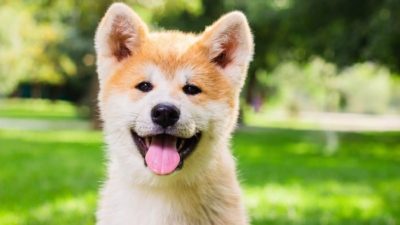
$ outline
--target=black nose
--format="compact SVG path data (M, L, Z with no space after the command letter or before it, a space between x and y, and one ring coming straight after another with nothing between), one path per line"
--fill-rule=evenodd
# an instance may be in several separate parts
M163 127L164 128L174 125L178 120L180 115L180 112L178 108L173 105L169 104L159 104L155 106L154 106L151 112L151 117L153 122Z

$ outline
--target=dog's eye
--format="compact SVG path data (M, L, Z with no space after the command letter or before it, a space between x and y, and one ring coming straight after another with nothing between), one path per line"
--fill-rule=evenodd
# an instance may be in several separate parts
M137 89L143 92L148 92L152 90L153 89L153 85L149 82L148 82L142 81L144 82L141 82L138 84L136 86Z
M183 88L184 93L188 95L194 95L198 94L202 92L200 88L194 85L190 84L186 84Z

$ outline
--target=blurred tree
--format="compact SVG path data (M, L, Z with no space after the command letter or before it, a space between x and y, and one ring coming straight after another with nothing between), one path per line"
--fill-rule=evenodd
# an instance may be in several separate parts
M203 0L201 9L195 13L188 10L172 13L164 12L157 15L156 19L161 26L169 28L177 27L184 30L201 31L205 25L210 23L223 13L230 10L238 9L244 11L248 17L254 33L256 46L255 57L249 75L247 95L251 95L251 91L257 85L256 70L261 68L269 70L275 67L283 60L292 60L305 63L310 57L317 55L342 67L361 61L373 61L388 66L395 71L400 71L400 44L400 13L400 1L394 0L356 0L352 1L342 0L303 0L299 1L289 0L274 0L270 1L258 0L249 1L231 0Z
M392 70L400 71L400 55L396 53L400 51L400 16L398 12L400 11L400 1L394 0L355 0L351 1L341 0L330 1L324 0L304 0L302 1L293 1L287 18L291 22L288 27L289 33L292 37L290 43L294 47L306 53L305 55L317 54L328 60L336 63L341 66L347 66L355 62L371 60L389 66Z
M153 0L149 1L139 0L127 0L126 2L134 8L146 21L154 26L169 29L180 29L185 31L200 32L225 12L237 9L246 13L253 31L256 45L254 61L251 65L245 93L248 102L261 90L271 91L257 87L261 85L257 76L266 76L267 73L256 73L260 70L271 71L283 61L295 61L300 63L308 61L310 57L319 56L328 61L337 64L340 68L361 61L374 61L387 66L396 72L400 72L400 33L400 0L272 0L268 1L262 0L243 1L239 0ZM68 99L77 102L93 103L89 96L95 96L95 85L89 85L96 82L95 69L95 57L93 45L93 37L97 24L107 8L114 1L108 0L101 1L91 0L84 1L72 0L57 1L53 0L3 0L0 9L0 71L1 93L8 93L22 80L39 83L63 84Z
M358 63L346 69L339 75L340 79L337 79L337 86L347 104L345 105L345 109L350 112L367 113L374 113L376 114L388 112L389 102L390 104L391 92L390 73L387 68L371 63Z
M0 94L7 94L14 90L18 83L25 80L34 83L42 83L59 84L65 81L65 77L60 74L63 73L67 76L76 74L75 66L71 60L65 54L61 52L54 57L47 53L51 52L51 46L60 41L63 32L56 26L46 23L39 23L33 19L32 11L20 5L15 4L0 7L0 17L2 21L0 24L0 81L2 84L0 87Z

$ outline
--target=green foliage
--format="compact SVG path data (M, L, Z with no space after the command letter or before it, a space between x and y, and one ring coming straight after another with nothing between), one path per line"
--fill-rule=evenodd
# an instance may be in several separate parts
M295 61L289 61L281 63L271 73L261 70L256 73L258 83L267 88L278 87L272 97L267 100L275 102L275 106L282 108L289 112L306 110L307 111L341 111L357 113L368 113L381 114L390 112L395 113L399 112L396 108L396 88L395 75L390 72L387 68L371 62L359 63L339 71L335 65L327 62L320 58L315 58L305 63L299 63Z
M31 10L19 6L5 5L0 7L0 16L1 20L0 27L0 58L0 81L2 84L0 87L0 94L6 94L13 90L20 81L25 80L29 80L32 82L41 82L45 81L49 83L59 83L63 80L57 73L56 65L51 57L45 52L47 47L53 43L61 40L61 33L58 28L49 24L40 24L32 18ZM68 58L63 60L68 64Z
M322 132L271 129L250 129L238 131L233 138L234 153L237 157L244 190L246 203L254 225L278 224L397 224L400 220L400 194L398 172L400 168L400 156L399 133L338 133L339 146L334 153L328 156L323 150L326 146L326 135ZM65 224L94 224L94 214L98 189L104 177L103 151L101 133L90 131L20 131L0 130L0 203L0 224L14 225Z
M335 79L331 76L337 76L341 70L359 62L373 62L377 65L385 66L391 68L390 76L397 75L392 71L400 71L399 56L396 52L400 52L400 31L394 27L400 27L399 17L400 1L378 1L370 0L366 1L358 0L354 1L338 0L333 1L305 0L298 1L288 0L265 1L261 0L247 1L220 0L216 1L203 0L201 13L194 14L187 10L172 13L156 14L155 19L162 27L182 29L188 31L202 31L205 25L210 23L224 13L230 10L238 9L244 11L248 17L254 34L255 42L255 57L251 67L245 93L247 102L251 103L253 98L261 92L268 97L283 99L282 105L294 112L303 109L335 111L339 110L341 94L347 100L344 104L367 104L365 100L373 93L360 97L367 91L356 91L361 95L355 100L355 94L350 90L358 84L347 84L342 87L336 86L345 83L337 81L343 77ZM357 107L345 106L346 110L357 112L364 112L381 113L388 109L388 101L392 101L392 96L388 97L387 89L381 93L376 93L388 86L382 79L371 74L365 76L365 81L372 85L377 79L381 80L377 88L373 87L374 99L381 101L370 106ZM267 89L261 90L265 85L266 76L272 75L276 77L271 79ZM280 81L273 81L279 76ZM354 102L361 100L366 103ZM348 76L343 76L348 81ZM287 84L285 78L289 79Z
M340 92L342 92L346 101L345 107L347 111L353 112L380 113L388 112L392 96L391 83L390 71L385 68L372 63L363 63L361 64L356 64L346 69L340 74L338 75L336 84Z
M338 99L333 96L335 94L333 90L334 86L334 79L337 72L336 66L319 58L315 58L307 63L302 65L293 61L289 61L281 64L272 71L271 74L263 73L258 73L257 77L262 84L273 87L278 87L276 95L280 104L289 109L296 108L299 110L310 110L321 111L329 109L336 108L337 102Z
M399 56L395 53L400 51L400 33L398 29L400 19L398 13L400 6L400 1L393 1L357 0L353 1L339 0L332 1L306 0L297 1L291 0L282 0L266 1L262 0L246 1L220 0L215 1L203 0L201 13L192 13L188 10L166 12L154 18L161 25L169 28L176 27L186 30L195 31L200 31L209 23L220 15L230 10L238 9L244 11L248 17L253 30L256 43L256 57L253 66L253 71L260 68L271 69L284 60L304 61L313 56L318 55L341 66L347 66L360 61L375 61L388 66L396 71L399 70Z
M67 86L75 92L68 97L76 102L87 95L89 83L93 81L95 76L95 63L93 39L96 27L107 8L113 1L109 0L103 1L84 1L77 4L74 0L58 1L35 1L20 0L16 1L7 1L0 6L0 46L1 50L0 55L0 94L6 95L13 91L20 82L25 81L32 83L42 83ZM149 23L154 22L154 13L172 13L186 10L197 15L201 8L200 1L175 0L167 1L155 1L149 2L132 0L126 2L130 5Z
M279 95L290 95L284 93L287 88L296 89L295 96L287 97L286 107L337 110L339 93L332 93L330 73L339 74L334 70L341 70L356 63L371 62L390 68L390 76L395 76L399 70L400 53L400 17L397 13L400 9L400 1L357 0L353 1L339 0L330 1L310 0L279 0L267 1L263 0L245 1L223 0L156 0L152 1L126 0L153 28L178 29L194 32L200 32L220 16L231 10L241 10L247 15L254 34L255 42L255 57L250 69L249 77L245 91L246 99L250 102L255 89L263 82L259 77L260 72L266 74L281 72L288 73L300 70L308 77L297 79L304 83L300 90L292 84L284 86ZM14 1L6 0L0 7L0 83L0 94L5 95L11 93L19 82L59 84L67 87L65 92L70 100L81 102L96 85L92 85L95 81L95 60L93 44L93 37L97 24L112 0L98 1L90 0L77 3L72 0L58 1L44 0L38 1L18 0ZM373 106L381 109L357 109L357 111L380 112L384 111L385 106ZM341 94L351 99L349 90L342 90ZM302 68L305 63L310 63L308 68ZM328 89L318 87L320 81L323 87L328 86ZM277 83L272 89L280 89ZM302 99L301 104L297 105L298 99ZM319 71L320 66L327 71ZM382 102L394 101L390 98ZM325 72L329 75L318 76ZM293 78L297 76L285 74ZM374 79L372 75L365 76ZM382 93L380 99L385 98Z
M390 87L391 87L392 94L391 103L391 107L392 105L391 111L395 112L400 109L400 76L396 77L398 78L392 78L393 80Z

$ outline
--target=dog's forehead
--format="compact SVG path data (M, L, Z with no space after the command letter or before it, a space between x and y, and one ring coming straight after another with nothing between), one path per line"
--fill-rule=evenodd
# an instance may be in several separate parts
M145 64L144 63L143 70L144 72L150 81L177 81L181 83L186 81L189 80L192 75L195 74L195 70L193 66L189 65L184 65L176 66L173 68L165 69L165 66L156 64L157 63L149 62Z
M196 68L197 70L201 69L203 64L209 63L206 58L198 48L199 44L197 43L198 37L192 34L189 34L176 31L167 31L169 32L157 33L151 33L148 38L137 57L132 57L131 61L135 61L140 60L142 63L140 69L143 69L145 74L148 76L156 76L161 74L165 76L166 79L171 80L180 77L188 77Z
M191 46L195 44L199 37L191 33L185 33L178 31L166 31L164 32L154 32L149 34L148 39L148 43L159 50L160 52L164 53L179 54L177 55L182 54Z

